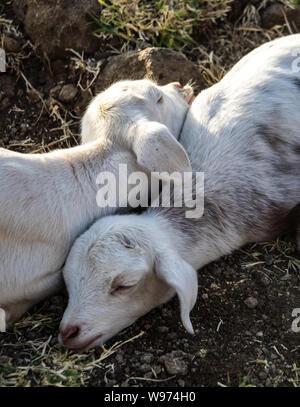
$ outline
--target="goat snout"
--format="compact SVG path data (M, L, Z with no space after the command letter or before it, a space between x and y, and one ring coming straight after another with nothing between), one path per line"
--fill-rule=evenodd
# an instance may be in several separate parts
M64 346L70 349L78 351L82 351L86 350L96 341L102 338L103 334L99 334L94 336L87 335L82 328L78 325L71 325L65 326L60 328L59 339L59 343Z
M78 338L80 331L80 327L78 326L68 326L65 328L60 330L60 336L62 344L68 347Z

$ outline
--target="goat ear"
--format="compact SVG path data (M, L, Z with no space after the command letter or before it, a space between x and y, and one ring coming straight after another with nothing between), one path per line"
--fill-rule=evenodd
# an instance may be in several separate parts
M185 150L170 132L167 127L157 122L144 122L135 125L133 131L133 150L136 155L138 164L147 170L153 172L167 172L170 174L174 172L188 172L192 171L190 161Z
M198 290L198 284L197 273L191 265L175 254L171 256L160 255L156 261L156 271L157 275L176 291L180 301L181 319L184 326L189 333L194 334L193 327L190 318L190 312L194 306L197 298Z

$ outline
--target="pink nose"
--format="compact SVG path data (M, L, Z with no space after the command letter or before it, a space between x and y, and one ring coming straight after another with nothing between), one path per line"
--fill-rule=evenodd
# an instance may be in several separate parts
M62 343L65 345L67 345L75 339L77 338L80 332L80 328L77 326L70 326L60 331Z

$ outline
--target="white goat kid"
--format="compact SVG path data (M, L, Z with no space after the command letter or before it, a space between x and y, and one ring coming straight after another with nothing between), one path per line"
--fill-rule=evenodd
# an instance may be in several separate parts
M83 141L98 140L74 148L36 155L16 153L0 148L0 307L6 311L7 324L11 323L24 313L30 306L58 290L62 282L61 270L73 240L102 215L116 212L116 208L99 208L96 201L97 189L96 179L100 172L109 171L118 178L118 164L123 163L128 165L128 174L134 171L173 170L185 171L190 165L185 151L177 141L192 95L191 87L182 88L177 82L161 87L148 80L120 82L114 85L94 99L83 117L82 136ZM169 118L175 110L176 116L171 122ZM123 206L127 202L120 202Z
M194 171L205 172L205 196L204 217L197 219L185 218L185 208L150 208L141 215L127 215L109 216L98 221L74 243L64 268L63 274L69 294L69 303L60 326L60 341L69 348L81 350L101 344L156 306L167 301L177 292L180 299L182 323L189 332L193 331L189 315L197 296L197 275L195 270L247 243L272 238L280 231L290 213L299 206L300 199L300 69L294 70L295 50L300 50L300 35L295 35L263 45L242 59L224 78L220 83L201 93L195 100L189 110L181 136L181 142L188 152ZM300 237L298 228L298 245L300 249ZM297 220L299 226L299 212Z

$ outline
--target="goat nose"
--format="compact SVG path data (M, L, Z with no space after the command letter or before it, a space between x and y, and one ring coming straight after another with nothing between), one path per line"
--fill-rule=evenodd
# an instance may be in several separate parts
M181 89L184 87L178 82L173 82L172 84L177 87Z
M61 339L64 345L65 345L69 342L74 339L78 336L80 332L80 328L77 326L69 326L62 330L61 329L60 335L61 333Z

